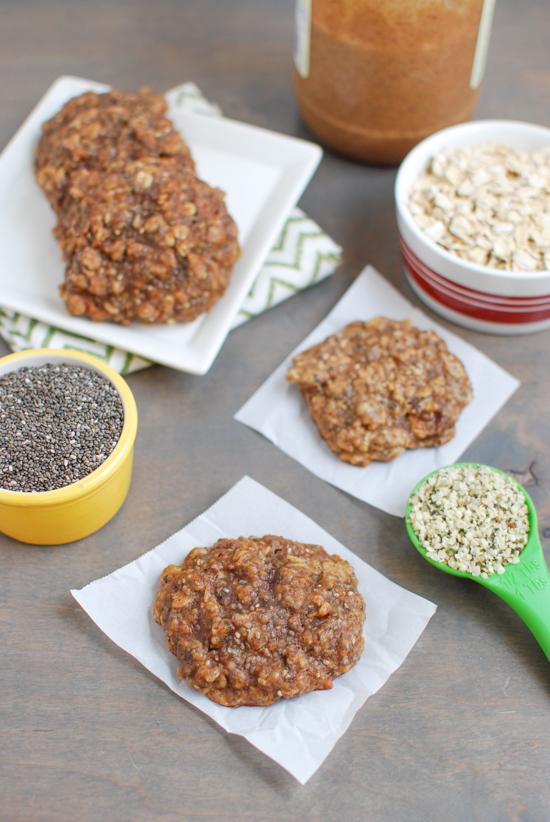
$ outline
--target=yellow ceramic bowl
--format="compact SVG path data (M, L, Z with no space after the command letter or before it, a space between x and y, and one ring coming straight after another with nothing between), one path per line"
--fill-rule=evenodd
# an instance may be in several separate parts
M54 545L68 543L84 538L102 527L118 512L128 493L132 471L134 445L137 431L137 410L134 398L124 379L102 361L92 356L67 350L34 349L0 358L0 376L26 366L38 366L48 363L67 363L90 368L104 375L116 388L122 400L124 409L124 424L120 438L114 450L103 464L83 479L59 489L45 492L29 493L0 489L0 531L17 540L37 545Z

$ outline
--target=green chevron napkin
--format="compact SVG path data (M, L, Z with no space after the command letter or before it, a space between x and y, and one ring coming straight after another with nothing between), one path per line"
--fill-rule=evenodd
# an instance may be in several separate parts
M248 295L233 323L234 328L308 287L324 279L334 272L340 262L342 250L323 230L300 209L296 208L291 212ZM25 315L0 307L0 335L13 350L17 351L29 348L42 347L59 349L68 348L92 353L105 361L121 374L134 372L152 364L136 355L96 341L91 337L83 337L46 324ZM194 83L186 83L166 93L171 107L214 116L221 116L221 110L205 98Z

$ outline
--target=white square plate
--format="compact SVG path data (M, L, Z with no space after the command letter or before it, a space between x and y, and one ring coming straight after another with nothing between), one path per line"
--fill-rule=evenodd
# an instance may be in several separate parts
M88 90L105 91L107 86L75 77L60 77L49 89L0 156L0 304L63 329L106 343L176 369L198 374L207 372L224 342L232 323L284 222L320 162L322 151L317 145L224 118L170 111L173 122L189 144L196 162L198 176L226 192L227 208L237 223L242 254L234 269L228 290L210 312L192 323L160 326L133 325L125 327L110 323L97 323L68 314L58 292L63 276L64 266L58 246L51 233L55 220L53 212L35 180L33 168L33 155L43 122L52 116L71 98Z

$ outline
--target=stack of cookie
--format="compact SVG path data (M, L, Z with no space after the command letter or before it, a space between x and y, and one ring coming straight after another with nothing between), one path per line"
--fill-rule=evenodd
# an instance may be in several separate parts
M239 254L236 226L225 206L223 193L197 178L191 152L166 115L166 100L146 88L135 94L113 91L104 94L86 93L69 101L45 126L36 153L36 177L58 217L55 233L67 263L61 294L70 313L99 321L108 320L123 324L139 321L150 323L187 322L208 311L227 289L232 268Z

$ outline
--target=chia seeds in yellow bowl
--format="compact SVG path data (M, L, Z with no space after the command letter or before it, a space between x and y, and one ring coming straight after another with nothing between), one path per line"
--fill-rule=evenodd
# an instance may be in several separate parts
M134 443L137 432L137 410L133 396L125 380L99 359L79 352L36 349L0 358L0 531L22 542L40 545L62 544L82 539L105 525L120 509L128 493L132 472Z

